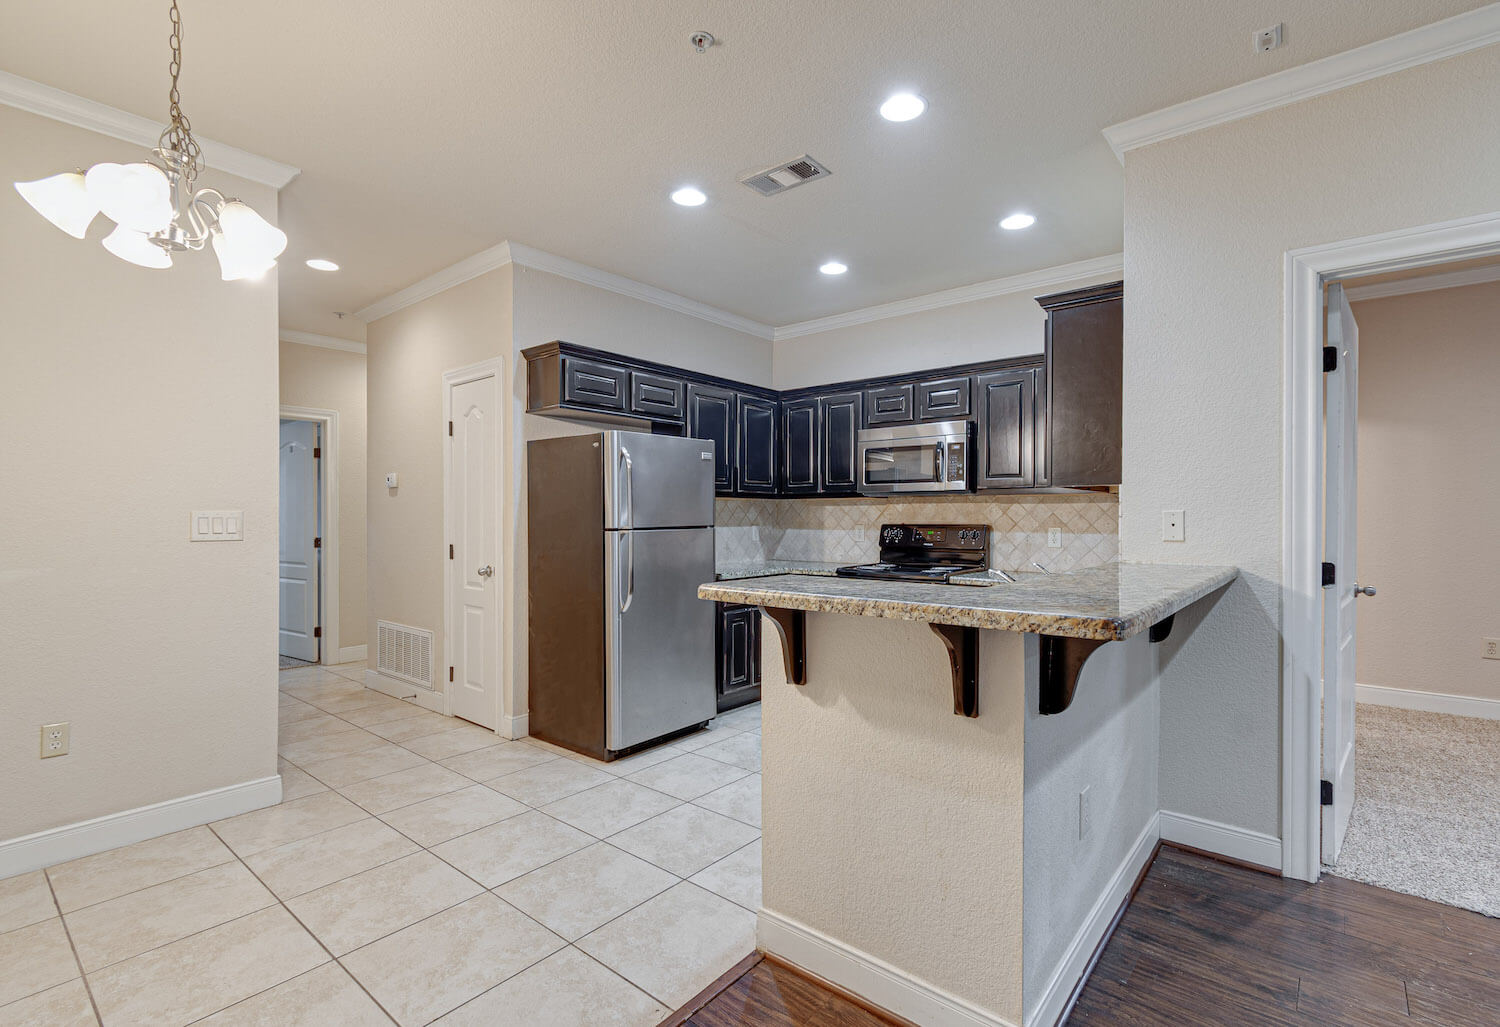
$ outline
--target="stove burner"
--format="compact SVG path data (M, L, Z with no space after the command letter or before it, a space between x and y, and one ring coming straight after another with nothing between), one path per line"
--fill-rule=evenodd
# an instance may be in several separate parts
M933 583L949 583L952 575L984 570L988 565L988 527L983 525L928 525L886 524L880 529L880 562L837 568L836 573L840 576L875 579L921 581Z

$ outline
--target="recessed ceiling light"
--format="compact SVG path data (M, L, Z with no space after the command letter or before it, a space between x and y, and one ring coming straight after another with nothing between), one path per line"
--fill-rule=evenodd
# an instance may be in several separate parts
M671 199L679 205L692 207L701 205L706 202L706 196L701 190L691 186L684 186L672 192Z
M825 275L834 276L841 275L847 271L847 267L844 263L837 261L829 261L820 266L819 271Z
M1032 214L1018 212L1003 218L999 223L1002 229L1013 231L1029 228L1035 223L1036 219Z
M332 272L340 269L338 264L326 259L318 258L306 260L306 266L315 270Z
M880 115L888 121L897 122L909 121L918 117L925 111L926 103L921 97L913 93L903 92L892 95L879 108Z

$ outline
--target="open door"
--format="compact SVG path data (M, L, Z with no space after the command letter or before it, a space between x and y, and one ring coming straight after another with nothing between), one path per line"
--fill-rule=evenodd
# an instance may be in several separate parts
M279 564L279 651L281 655L310 662L319 662L319 580L318 545L319 523L317 473L314 453L317 443L317 425L306 421L282 420L280 426Z
M1325 486L1324 490L1325 570L1331 563L1333 582L1324 589L1323 622L1324 654L1323 658L1322 749L1323 796L1321 842L1322 863L1335 865L1350 819L1354 798L1356 586L1356 478L1358 330L1342 285L1334 284L1328 288L1325 344L1336 352L1336 366L1325 375Z

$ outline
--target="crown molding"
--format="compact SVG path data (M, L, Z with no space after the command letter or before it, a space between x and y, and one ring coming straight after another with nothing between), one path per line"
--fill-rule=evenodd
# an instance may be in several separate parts
M992 280L779 327L774 330L774 341L781 341L877 321L1014 293L1043 290L1081 280L1123 273L1123 253L1105 256Z
M1354 302L1500 281L1500 264L1423 276L1407 279L1346 288L1345 294L1349 301Z
M469 257L355 312L354 316L369 323L508 264L514 264L556 275L685 314L766 340L773 338L771 327L691 299L528 246L507 241Z
M293 344L343 351L367 356L367 347L364 343L307 332L283 329L279 333L280 341Z
M0 70L0 103L147 148L156 146L163 127L162 123ZM206 166L280 190L300 174L300 169L210 139L198 138Z
M1102 130L1105 137L1121 164L1127 151L1332 92L1368 80L1463 53L1500 42L1500 3L1493 3L1480 8L1347 51L1294 67L1119 123Z
M533 269L546 272L672 310L768 341L773 338L773 327L665 290L523 245L511 243L511 252L514 263Z

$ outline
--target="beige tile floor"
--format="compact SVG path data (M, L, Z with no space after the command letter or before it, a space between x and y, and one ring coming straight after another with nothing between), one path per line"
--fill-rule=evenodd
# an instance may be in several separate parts
M363 688L361 666L281 670L280 745L284 798L281 805L0 881L0 1024L339 1024L654 1025L752 950L760 894L760 717L758 705L733 711L692 736L608 765L532 740L513 741Z

